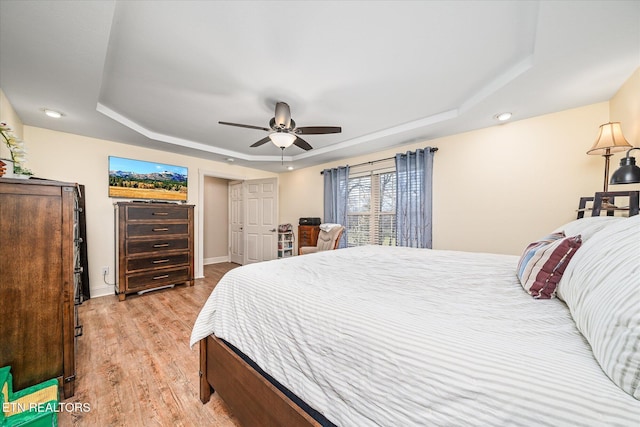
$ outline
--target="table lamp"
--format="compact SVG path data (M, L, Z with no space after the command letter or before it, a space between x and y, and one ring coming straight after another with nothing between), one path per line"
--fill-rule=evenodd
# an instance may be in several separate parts
M602 155L605 159L604 188L604 192L608 192L609 178L609 168L610 158L614 152L618 152L627 150L634 147L624 138L621 127L619 122L610 122L600 126L599 134L591 149L587 151L587 154L592 155Z

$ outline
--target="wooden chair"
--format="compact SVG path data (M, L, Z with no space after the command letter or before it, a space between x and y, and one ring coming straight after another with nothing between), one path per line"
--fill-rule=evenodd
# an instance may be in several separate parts
M316 246L304 246L300 247L299 251L299 255L314 253L321 251L328 250L333 250L337 249L345 227L343 226L336 226L327 231L321 229L318 235L317 244Z
M48 380L36 385L29 387L17 392L13 392L12 376L10 372L10 366L0 368L0 383L2 387L0 393L0 399L2 402L2 414L0 417L0 426L5 427L14 427L18 426L29 427L33 427L58 426L58 414L57 410L59 402L58 380L54 379Z

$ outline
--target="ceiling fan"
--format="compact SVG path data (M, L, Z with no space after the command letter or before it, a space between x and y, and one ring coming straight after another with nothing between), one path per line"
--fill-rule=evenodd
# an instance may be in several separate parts
M270 141L283 150L293 144L307 151L314 148L298 135L328 134L341 132L341 127L329 126L315 126L297 127L294 121L291 117L289 105L283 102L277 102L275 108L275 116L269 121L269 128L257 126L219 121L219 124L262 130L270 132L268 136L252 144L251 147L258 147Z

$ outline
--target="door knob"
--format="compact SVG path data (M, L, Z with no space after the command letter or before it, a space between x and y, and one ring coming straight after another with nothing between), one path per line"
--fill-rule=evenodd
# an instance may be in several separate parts
M271 232L276 232L276 231L275 227L274 229L268 230Z

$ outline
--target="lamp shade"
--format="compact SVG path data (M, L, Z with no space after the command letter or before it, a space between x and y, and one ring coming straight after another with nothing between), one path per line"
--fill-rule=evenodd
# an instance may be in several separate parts
M627 150L633 146L624 138L621 127L619 122L610 122L600 126L599 134L593 146L587 152L587 154L594 155L602 155Z
M288 147L293 144L297 137L296 135L285 132L274 132L270 134L269 133L269 137L274 144L278 147L283 149Z
M640 167L637 166L635 158L630 156L630 152L633 150L640 150L640 148L633 148L628 150L626 156L620 160L620 168L616 171L614 173L611 178L610 184L621 184L640 183Z

